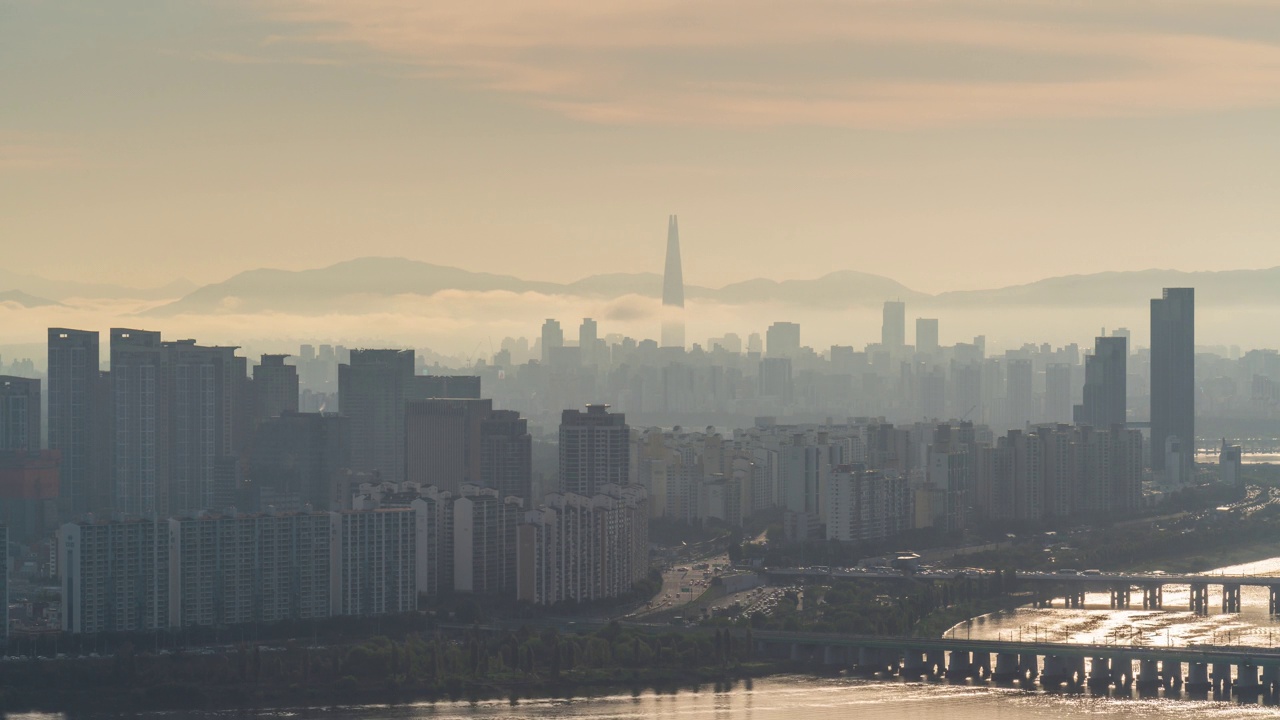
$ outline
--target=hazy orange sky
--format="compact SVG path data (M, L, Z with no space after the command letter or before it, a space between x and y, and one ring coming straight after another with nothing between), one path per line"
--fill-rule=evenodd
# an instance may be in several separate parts
M332 0L82 1L0 0L0 237L6 269L58 278L156 286L181 275L203 284L252 267L310 268L362 255L397 255L468 268L562 281L604 271L661 270L667 214L680 214L687 282L714 286L749 277L814 277L839 268L886 274L923 291L1001 286L1059 274L1142 268L1217 269L1280 266L1280 13L1274 0L1111 0L1087 3L954 0L706 0L695 2Z

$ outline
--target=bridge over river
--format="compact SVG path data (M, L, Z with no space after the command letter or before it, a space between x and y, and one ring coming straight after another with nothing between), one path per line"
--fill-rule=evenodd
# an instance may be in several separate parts
M1047 607L1061 597L1066 607L1083 608L1086 591L1109 592L1111 608L1126 609L1135 606L1134 595L1140 594L1142 609L1164 609L1164 590L1171 585L1184 585L1190 588L1188 609L1199 614L1208 614L1210 610L1210 591L1212 587L1220 587L1221 611L1225 613L1241 612L1241 587L1260 587L1268 589L1268 610L1271 615L1280 614L1280 576L1141 573L1105 573L1093 571L1042 572L1016 571L1013 578L1018 585L1035 592L1035 605ZM893 571L849 570L818 568L785 568L764 571L772 581L820 581L833 579L900 582L934 582L994 575L994 570L937 570L915 573Z
M1254 647L1207 645L1176 647L977 639L876 636L731 628L730 632L737 642L750 642L761 656L813 662L879 677L974 679L1018 684L1025 688L1088 687L1095 691L1136 686L1140 690L1183 690L1192 694L1209 692L1280 699L1280 650ZM483 626L452 626L456 630L511 632L523 626L553 628L561 632L590 633L605 627L607 622L550 619L509 621ZM621 627L644 634L706 634L707 628L622 622Z

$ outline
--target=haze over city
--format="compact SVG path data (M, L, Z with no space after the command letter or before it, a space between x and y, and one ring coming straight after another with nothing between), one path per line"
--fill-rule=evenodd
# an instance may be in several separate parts
M1275 0L1047 0L655 0L651 2L358 0L0 0L0 714L80 716L163 711L174 720L234 712L265 720L287 712L337 719L713 716L731 720L1165 716L1226 718L1280 707L1280 23Z

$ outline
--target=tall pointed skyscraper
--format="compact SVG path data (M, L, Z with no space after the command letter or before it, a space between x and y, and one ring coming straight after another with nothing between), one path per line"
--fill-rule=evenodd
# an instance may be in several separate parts
M663 306L662 347L685 347L685 332L683 312L684 304L684 292L677 217L672 214L669 219L663 293Z

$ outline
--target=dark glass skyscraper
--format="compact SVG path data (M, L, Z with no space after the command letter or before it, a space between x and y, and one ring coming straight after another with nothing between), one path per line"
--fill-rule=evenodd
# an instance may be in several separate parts
M1122 425L1126 422L1127 362L1127 337L1096 337L1094 354L1085 358L1085 379L1082 405L1076 406L1074 418L1076 423L1088 424L1098 429L1105 430L1116 424Z
M1195 387L1194 364L1195 343L1194 320L1194 288L1165 288L1161 299L1151 299L1151 407L1152 467L1157 471L1166 469L1166 453L1170 439L1176 439L1184 472L1181 477L1187 478L1192 465L1195 437Z

